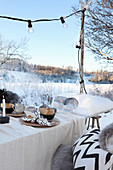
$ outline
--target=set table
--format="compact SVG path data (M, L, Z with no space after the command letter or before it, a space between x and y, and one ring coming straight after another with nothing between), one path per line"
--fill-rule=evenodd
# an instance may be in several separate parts
M37 170L51 170L51 160L56 150L59 146L61 144L68 144L72 145L75 140L79 137L84 134L85 130L85 121L84 117L74 115L70 113L62 113L58 112L55 117L61 122L57 125L53 127L41 128L36 128L29 126L24 125L20 122L19 118L16 118L10 117L10 122L5 124L0 124L0 169L3 170L32 170L30 169Z

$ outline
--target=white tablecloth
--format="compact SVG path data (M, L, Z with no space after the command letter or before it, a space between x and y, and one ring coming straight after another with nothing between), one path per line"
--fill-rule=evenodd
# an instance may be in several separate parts
M84 118L70 114L57 113L56 116L60 121L60 124L54 127L48 128L35 128L28 126L22 125L17 118L11 118L9 124L0 124L0 170L51 170L51 159L54 153L60 144L73 144L73 139L75 140L84 133L85 127Z

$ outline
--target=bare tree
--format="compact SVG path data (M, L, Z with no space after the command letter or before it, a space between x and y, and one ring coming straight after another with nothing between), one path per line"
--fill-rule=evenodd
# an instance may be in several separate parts
M86 41L85 45L95 54L95 58L98 60L107 59L107 63L111 62L112 59L113 61L113 0L96 0L90 1L92 0L86 0L86 6L87 8L85 26L85 41Z
M85 0L85 6L84 6L87 10L85 13L85 28L84 33L85 37L84 42L86 47L95 55L95 59L98 60L99 60L107 64L111 62L112 64L113 56L113 0ZM73 7L74 12L75 11L79 8L76 7ZM82 0L80 0L80 4L84 3L82 1Z
M13 57L18 58L27 59L28 57L27 53L26 53L28 49L27 50L27 46L28 40L25 38L21 40L18 43L12 40L13 41L6 41L2 40L2 38L0 35L0 65L4 64L6 62L12 58L12 57L15 58Z

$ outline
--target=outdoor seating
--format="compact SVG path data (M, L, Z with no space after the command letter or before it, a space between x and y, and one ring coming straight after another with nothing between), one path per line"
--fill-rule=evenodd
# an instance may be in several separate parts
M88 124L87 127L87 131L90 127L90 119L92 119L91 128L94 128L96 125L99 129L100 127L99 119L102 117L100 116L94 116L85 120L85 124L89 123ZM88 119L88 123L87 121ZM96 123L96 124L95 125L95 123Z
M61 144L57 149L54 154L52 158L51 165L51 170L74 170L73 161L72 146L70 145L65 145Z
M99 138L100 130L101 129L95 128L94 128L90 130L76 141L75 142L73 145L73 161L74 169L81 168L81 169L83 168L89 170L106 170L112 167L113 161L113 155L109 152L100 148Z
M54 154L52 160L52 166L51 164L52 170L61 170L59 169L66 170L85 169L90 170L107 170L111 168L112 168L113 160L113 155L109 152L100 148L99 137L100 133L100 129L96 128L93 128L85 133L85 134L76 140L72 146L66 145L60 145ZM66 156L67 154L67 158Z
M84 94L80 95L75 95L74 93L72 94L64 94L58 95L66 98L75 97L78 101L78 106L75 111L75 112L70 113L72 114L81 116L85 117L85 124L87 123L88 125L88 131L83 135L76 140L72 146L64 145L66 146L61 145L58 147L53 156L52 161L52 170L60 170L60 167L62 170L64 169L66 170L66 166L69 170L77 169L98 170L105 170L112 169L113 161L113 157L112 153L107 150L104 150L102 146L100 148L101 144L99 140L99 135L101 134L102 128L100 131L100 124L99 120L101 119L101 114L111 113L109 112L113 110L113 102L110 100L102 97L89 95ZM92 122L86 122L89 120L92 120ZM68 158L66 161L66 153ZM88 123L90 123L90 127L89 125ZM61 111L64 112L65 110ZM59 165L59 167L56 166ZM97 127L94 126L96 125Z

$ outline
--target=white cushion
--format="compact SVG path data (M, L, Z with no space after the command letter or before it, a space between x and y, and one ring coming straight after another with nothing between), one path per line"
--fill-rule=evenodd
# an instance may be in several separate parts
M99 141L98 141L100 130L96 128L94 128L88 132L76 141L73 145L73 160L74 170L79 170L77 169L84 170L106 170L111 167L111 166L113 162L113 155L110 153L100 148Z

